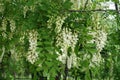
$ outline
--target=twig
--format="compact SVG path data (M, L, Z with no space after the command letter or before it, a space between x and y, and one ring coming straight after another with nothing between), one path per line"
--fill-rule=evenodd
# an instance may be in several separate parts
M115 7L117 14L116 13L117 17L116 15L117 26L119 26L120 25L119 21L120 23L119 19L120 15L119 17L119 12L120 12L118 8L118 4L117 3L113 3L115 4ZM115 29L118 30L118 27Z
M115 4L115 8L118 13L119 13L118 6L116 2Z
M62 80L67 80L68 72L67 61L67 57L66 59L65 69L64 74L65 72L64 79Z

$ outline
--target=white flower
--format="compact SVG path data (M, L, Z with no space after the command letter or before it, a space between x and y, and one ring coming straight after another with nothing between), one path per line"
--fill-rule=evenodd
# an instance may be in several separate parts
M60 17L62 16L57 16L56 21L56 25L55 29L56 33L59 33L60 32L65 19L67 18L67 15L64 16Z
M102 58L100 54L101 53L95 53L92 58L92 61L90 63L90 67L93 67L100 66L101 60L102 62Z
M7 24L7 20L4 18L2 21L2 30L5 31L6 31Z
M33 30L29 31L29 36L28 34L29 42L29 50L27 54L27 60L32 64L34 64L38 59L38 53L36 52L37 40L37 35L38 35L37 31Z
M10 20L10 28L11 32L14 32L16 27L15 22L15 21L10 19L9 22Z
M67 66L69 70L72 66L72 57L67 57Z
M88 34L93 36L93 38L90 42L89 40L88 43L93 43L94 44L95 42L96 45L97 53L94 53L92 59L90 63L90 67L94 67L99 66L101 61L103 60L100 54L100 53L106 44L107 38L107 33L105 31L101 30L97 30L93 32L89 32Z
M101 51L104 47L106 43L107 39L107 33L101 30L102 31L98 31L98 33L96 34L98 34L95 41L96 42L96 46L97 50Z
M89 32L88 35L92 35L93 37L93 39L87 42L90 43L96 43L96 47L99 52L103 49L106 43L107 39L107 33L105 31L101 30L97 30L94 32Z
M36 49L37 43L37 35L38 35L37 31L33 30L29 32L29 44L30 42L29 46L30 44L29 50L31 50Z
M3 12L5 8L3 3L0 3L0 12Z
M64 65L66 61L67 56L66 58L67 55L65 54L61 54L63 55L59 55L57 59L58 60L62 62Z
M26 14L29 9L29 7L28 6L24 6L23 11L24 19L26 16Z
M7 34L4 32L2 32L2 34L3 38L7 38Z
M38 53L37 53L33 51L29 51L27 55L27 60L32 64L34 64L38 59Z
M71 0L72 4L73 2L72 9L79 9L80 8L81 0Z
M75 66L77 61L76 62L77 58L74 52L74 49L78 39L77 33L72 33L72 31L71 30L67 28L63 28L62 32L59 34L58 33L57 39L57 43L56 41L57 46L60 46L61 47L62 55L59 55L58 60L60 60L64 65L66 62L67 59L67 65L69 69L73 66ZM71 47L72 50L71 55L72 56L68 57L67 52L69 47ZM58 51L57 54L59 54Z

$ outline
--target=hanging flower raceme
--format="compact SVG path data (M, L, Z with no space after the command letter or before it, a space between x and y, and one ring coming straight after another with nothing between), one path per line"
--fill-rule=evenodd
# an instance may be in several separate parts
M23 9L23 15L25 19L26 17L26 15L28 11L34 12L35 10L35 5L31 5L33 6L24 6Z
M107 39L107 33L105 31L101 30L100 29L97 33L96 40L95 41L97 50L100 52L104 47L106 43Z
M10 28L11 32L14 32L16 27L15 22L15 21L11 19L10 21L9 19L10 24Z
M2 21L2 25L0 31L1 29L3 38L7 38L6 30L7 28L7 19L5 17Z
M67 16L63 16L63 17L58 16L56 19L56 28L55 29L56 33L59 33L61 29L65 19L67 18Z
M0 30L6 31L7 25L7 19L5 17L2 21L2 29Z
M24 19L26 16L26 14L29 9L29 7L28 6L24 6L23 11Z
M101 56L100 53L106 44L107 39L107 35L106 31L102 30L96 30L94 31L89 33L89 35L92 35L93 37L93 39L87 43L97 44L96 45L97 53L94 53L90 64L91 67L99 66L101 61L102 63L104 61Z
M37 35L38 35L37 31L33 30L30 30L29 33L28 37L29 41L29 49L27 50L29 50L27 54L27 60L32 64L34 64L38 59L38 53L36 52L37 40Z
M27 60L32 64L34 64L38 59L38 53L33 51L29 51L27 55Z
M104 60L104 58L103 60L100 54L100 53L95 53L93 56L89 66L95 68L93 67L100 66L100 63L105 61Z
M93 36L93 39L87 43L97 44L96 45L97 53L94 53L90 64L91 67L99 66L101 61L103 62L103 60L100 54L100 53L106 44L107 38L107 33L105 31L101 30L98 30L91 32L88 34Z
M72 54L71 55L67 57L67 66L69 70L72 66L77 66L77 57L74 53Z
M28 34L26 32L22 32L21 35L20 39L19 37L19 42L22 44L24 44L25 40L24 42L25 36Z
M13 37L14 32L13 34L14 30L15 32L16 26L15 21L12 19L4 18L2 21L2 25L1 29L3 38L7 38L11 40ZM6 31L9 26L10 32L9 34L6 34ZM10 23L8 27L8 21Z
M0 3L0 11L1 13L5 11L4 10L5 8L3 3Z
M71 0L72 4L73 2L72 9L78 10L80 7L80 5L82 1L78 0ZM83 4L82 3L82 5L83 5Z
M95 43L96 44L96 48L99 52L103 49L106 44L107 38L107 33L105 31L101 30L96 30L96 31L88 33L88 35L92 35L93 37L93 39L87 42L90 43Z
M60 32L62 27L65 20L69 15L70 14L66 15L66 13L64 16L60 16L54 17L56 16L51 16L49 20L48 19L47 24L48 28L52 28L52 24L54 24L54 22L56 26L55 29L56 33L59 33Z
M103 60L100 54L100 53L106 44L107 38L107 33L106 32L102 30L98 30L97 33L96 39L95 40L96 46L98 53L94 55L93 54L92 62L94 62L94 64L99 65L99 64L102 60L103 63Z
M51 16L49 20L47 22L47 26L48 28L52 28L52 25L55 21L55 17L53 16Z
M78 39L77 33L72 33L70 29L66 28L64 28L62 32L59 34L58 34L57 38L57 42L56 42L58 47L59 45L61 48L61 50L62 54L60 54L58 53L59 56L58 59L59 60L63 63L65 64L67 59L67 65L70 70L71 66L76 64L76 56L74 52L74 49ZM71 48L72 49L71 54L69 57L67 53L68 53L68 48Z

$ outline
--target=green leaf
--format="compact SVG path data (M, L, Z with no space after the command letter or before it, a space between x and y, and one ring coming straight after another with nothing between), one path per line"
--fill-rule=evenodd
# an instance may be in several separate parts
M111 0L114 1L112 2L119 3L119 0Z
M31 1L28 1L26 5L30 6L34 4L35 1L33 0L29 0Z
M91 80L90 74L89 70L86 71L85 80Z
M44 67L43 76L46 77L48 76L48 71L47 67Z
M47 61L44 63L48 66L46 67L52 67L54 64L52 62Z
M69 1L71 0L65 0L64 4L63 5L65 9L70 9L73 3L71 2Z
M69 47L67 51L68 53L67 52L68 56L70 56L72 51L71 47Z
M97 49L88 49L88 50L91 54L95 54L97 51Z
M49 72L51 77L55 78L56 74L56 68L51 68Z

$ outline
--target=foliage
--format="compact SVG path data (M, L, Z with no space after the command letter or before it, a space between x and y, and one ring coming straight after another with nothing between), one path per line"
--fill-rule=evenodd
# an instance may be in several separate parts
M119 52L120 46L119 39L120 35L119 30L119 13L103 12L69 12L70 9L82 9L86 6L85 10L101 8L100 2L108 1L106 0L88 0L87 7L85 1L81 2L82 4L78 5L72 0L33 0L1 0L0 3L0 60L0 69L2 73L0 73L0 80L13 80L17 78L30 78L33 80L89 80L100 79L98 80L106 79L104 80L110 79L119 80ZM118 16L110 19L109 15ZM113 0L114 3L117 0ZM83 6L84 4L85 2L85 6Z

